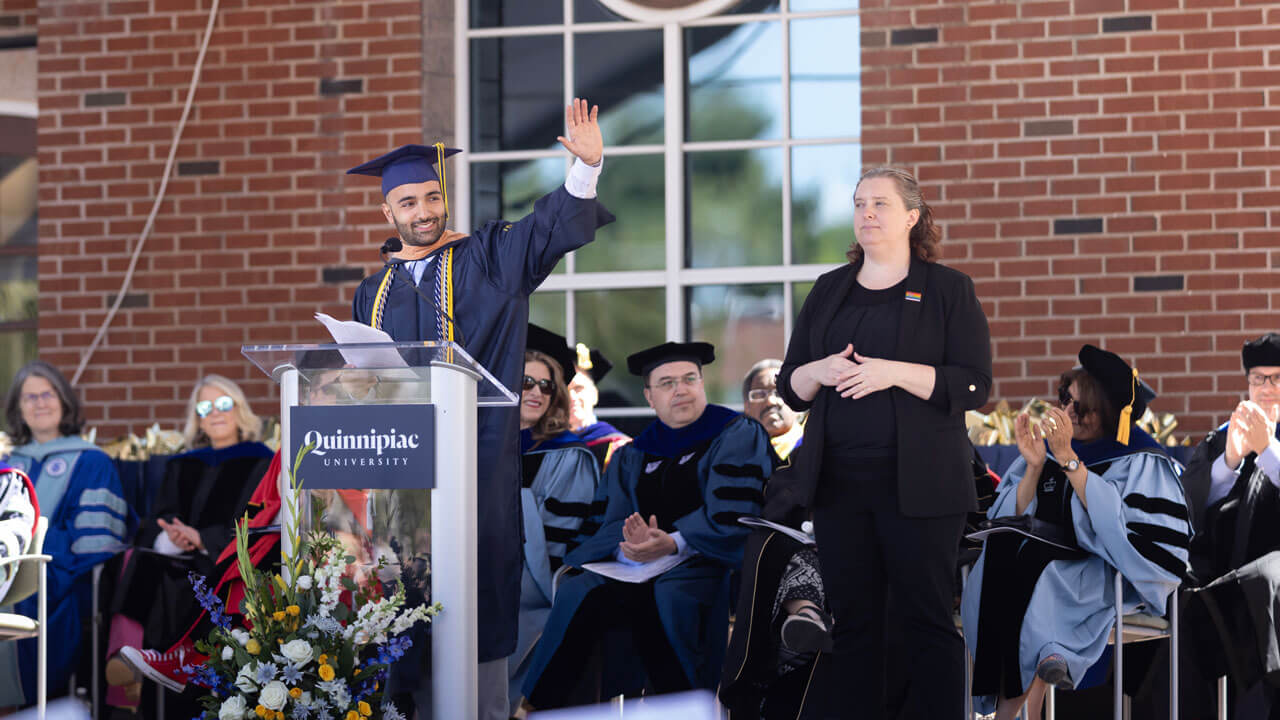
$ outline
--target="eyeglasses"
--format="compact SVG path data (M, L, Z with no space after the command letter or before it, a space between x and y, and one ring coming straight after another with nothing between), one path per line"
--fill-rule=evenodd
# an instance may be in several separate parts
M782 399L776 388L769 388L767 389L753 389L748 392L748 400L751 402L764 402L771 398L775 398Z
M52 390L47 390L39 393L23 393L20 398L21 404L31 405L35 405L39 403L48 403L53 401L58 397Z
M1260 387L1269 382L1274 387L1280 388L1280 373L1268 375L1260 373L1248 373L1248 384L1251 386Z
M664 392L672 392L679 384L689 388L697 386L702 380L701 374L691 373L679 378L664 378L648 387L660 389Z
M1073 398L1070 393L1069 388L1063 387L1059 389L1059 403L1064 408L1070 407L1074 409L1077 418L1082 418L1086 415L1088 411L1082 403L1078 400Z
M526 375L523 377L522 388L525 392L537 387L543 395L550 396L554 393L554 385L552 380L548 378L544 379L536 379L530 376Z
M235 402L233 398L227 395L221 395L212 401L204 400L197 402L195 408L197 415L201 418L205 418L215 410L224 412L229 411L235 406Z

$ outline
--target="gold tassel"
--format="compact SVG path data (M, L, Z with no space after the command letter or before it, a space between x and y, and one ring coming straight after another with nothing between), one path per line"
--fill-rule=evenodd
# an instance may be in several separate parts
M1132 368L1131 398L1129 402L1121 411L1118 426L1116 439L1120 444L1128 445L1130 436L1130 428L1132 424L1132 412L1134 403L1136 400L1136 388L1139 378L1138 370Z

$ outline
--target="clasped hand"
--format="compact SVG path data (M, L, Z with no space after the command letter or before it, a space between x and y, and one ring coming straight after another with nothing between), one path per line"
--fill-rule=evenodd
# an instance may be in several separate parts
M677 544L670 534L660 529L657 524L656 516L651 515L647 524L639 513L634 513L624 521L623 528L624 541L619 543L624 556L630 560L637 562L649 562L674 553L678 550Z
M848 344L844 350L819 360L813 378L821 385L835 388L842 398L859 399L876 392L890 388L897 384L896 363L892 361L864 356L855 352L852 344Z
M1070 416L1060 408L1050 407L1038 422L1033 420L1027 412L1022 412L1016 417L1014 425L1015 437L1019 451L1029 468L1042 468L1046 460L1046 447L1042 440L1047 441L1049 448L1055 456L1060 458L1071 454L1070 442L1074 431Z
M1233 412L1230 421L1225 452L1227 465L1234 470L1238 467L1242 459L1252 453L1261 453L1267 448L1276 431L1277 417L1280 413L1280 406L1272 405L1265 409L1255 402L1246 400L1238 404Z
M181 550L186 551L204 550L203 542L198 531L184 523L179 519L175 517L171 522L161 518L157 518L157 523L166 533L170 541Z

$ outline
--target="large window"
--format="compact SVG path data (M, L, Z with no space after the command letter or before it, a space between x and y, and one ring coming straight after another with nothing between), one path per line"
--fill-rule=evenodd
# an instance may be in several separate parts
M600 349L620 367L603 382L601 416L633 414L645 406L639 380L625 373L625 355L665 339L702 339L716 344L718 361L706 370L710 401L739 405L741 376L758 358L782 356L795 313L816 276L841 261L852 237L851 196L860 168L860 29L855 0L744 0L713 16L663 23L660 11L623 19L596 0L469 0L469 17L459 18L460 74L457 127L470 129L469 145L454 175L471 190L455 210L459 225L524 214L536 198L562 182L569 161L554 139L563 129L563 108L574 95L599 103L607 148L600 197L619 220L601 231L593 244L569 256L533 298L532 320Z
M38 180L36 150L36 125L37 115L35 73L37 55L34 36L9 36L0 51L0 72L6 79L0 83L0 392L6 391L15 371L37 356L37 201Z

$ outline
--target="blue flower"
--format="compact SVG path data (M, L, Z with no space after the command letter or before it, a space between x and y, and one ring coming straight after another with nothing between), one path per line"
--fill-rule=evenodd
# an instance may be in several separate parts
M208 615L211 622L216 626L226 629L230 629L230 619L224 612L224 606L222 601L213 590L209 589L205 577L194 572L188 572L188 578L192 585L198 602Z
M288 684L293 685L297 685L302 678L303 674L298 668L290 664L282 667L282 679Z
M303 704L299 702L295 702L291 711L290 717L294 720L306 720L310 717L311 711L311 707Z
M389 701L382 705L383 717L384 720L406 720L405 716L399 712L397 708Z
M330 616L326 615L312 615L307 619L307 624L325 633L332 635L342 632L342 626L337 620Z
M257 666L256 673L256 679L259 685L264 685L275 679L279 669L274 663L266 662L268 663L261 663Z

